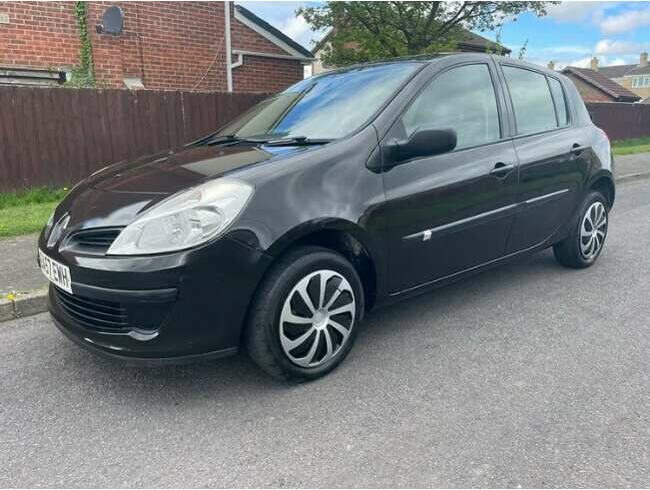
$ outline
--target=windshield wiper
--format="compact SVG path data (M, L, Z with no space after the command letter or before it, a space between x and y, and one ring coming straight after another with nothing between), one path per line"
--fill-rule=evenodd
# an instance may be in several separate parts
M311 139L304 136L283 137L273 138L272 135L255 135L243 138L232 134L230 135L225 135L209 138L199 141L199 144L214 145L241 143L250 143L268 146L297 146L320 145L329 143L334 140L328 139Z
M305 136L296 136L292 137L275 139L271 139L263 143L266 146L300 146L319 145L323 145L329 143L333 141L332 139L312 139Z
M203 144L210 145L228 143L238 142L242 140L236 136L232 134L230 135L216 136L214 135L199 142L199 144Z

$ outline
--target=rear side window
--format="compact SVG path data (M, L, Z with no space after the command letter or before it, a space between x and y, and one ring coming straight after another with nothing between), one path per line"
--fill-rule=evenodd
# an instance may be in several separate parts
M504 65L503 70L512 101L518 134L528 134L553 129L558 126L556 118L555 108L546 76L533 71Z
M402 121L407 137L420 128L451 128L457 132L457 148L480 145L500 140L500 130L497 103L491 76L487 64L475 64L453 68L437 76L417 97L403 115Z
M564 126L568 124L568 117L567 110L564 93L563 89L560 82L554 78L548 77L549 85L551 89L552 96L554 101L557 114L557 119L560 126Z

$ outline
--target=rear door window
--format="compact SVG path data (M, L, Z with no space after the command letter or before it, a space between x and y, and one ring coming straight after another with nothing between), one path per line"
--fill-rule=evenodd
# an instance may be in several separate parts
M503 66L503 70L513 106L517 130L517 134L529 134L554 129L558 127L553 99L546 76L542 74L526 69L507 66Z

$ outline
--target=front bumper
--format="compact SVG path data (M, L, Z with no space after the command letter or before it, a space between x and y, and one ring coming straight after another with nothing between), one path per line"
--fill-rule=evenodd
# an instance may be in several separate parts
M80 254L75 252L48 250L40 239L39 245L48 255L70 267L73 296L51 285L48 297L49 310L57 327L75 342L92 351L113 358L141 364L179 363L205 357L220 357L237 352L248 306L258 284L271 261L271 257L226 237L195 250L148 257L114 257Z

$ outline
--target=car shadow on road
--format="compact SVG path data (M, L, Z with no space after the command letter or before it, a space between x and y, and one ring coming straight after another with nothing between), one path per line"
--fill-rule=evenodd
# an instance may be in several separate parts
M342 383L341 378L365 363L373 363L373 353L390 339L409 334L414 329L430 328L440 329L442 333L451 326L435 322L435 318L453 315L456 308L486 308L485 302L500 301L513 288L521 291L541 280L556 280L561 282L566 270L557 265L550 250L526 257L468 280L462 280L442 288L379 309L368 314L360 332L357 344L349 357L336 372L318 381L298 385L276 381L258 370L244 353L222 360L156 368L126 367L116 362L95 356L77 347L65 339L60 339L64 370L61 375L75 378L78 383L86 383L111 394L112 397L129 398L143 402L186 404L208 397L212 399L247 401L251 395L258 400L263 395L273 396L298 390L306 390L315 384ZM418 321L424 316L433 319L427 326Z

